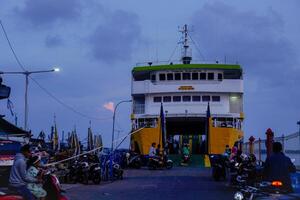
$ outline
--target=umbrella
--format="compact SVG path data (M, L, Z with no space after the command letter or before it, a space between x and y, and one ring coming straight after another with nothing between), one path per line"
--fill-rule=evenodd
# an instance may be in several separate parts
M53 145L53 150L57 150L58 148L58 133L57 128L55 123L53 135L53 141L52 139Z
M88 150L92 150L94 147L93 138L93 134L90 127L88 129Z

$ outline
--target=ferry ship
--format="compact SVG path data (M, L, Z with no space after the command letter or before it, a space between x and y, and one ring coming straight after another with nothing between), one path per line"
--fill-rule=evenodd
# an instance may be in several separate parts
M243 109L243 68L238 64L231 64L215 62L213 63L193 63L190 45L189 29L185 24L181 30L182 34L182 52L180 63L170 62L166 64L156 64L152 62L147 63L142 66L135 66L132 70L132 82L131 86L132 106L132 114L131 118L132 124L131 149L143 155L147 155L152 143L160 144L165 146L170 154L179 154L181 149L184 144L189 144L190 149L192 154L219 154L224 153L226 145L232 147L234 143L243 139L243 122L244 118Z

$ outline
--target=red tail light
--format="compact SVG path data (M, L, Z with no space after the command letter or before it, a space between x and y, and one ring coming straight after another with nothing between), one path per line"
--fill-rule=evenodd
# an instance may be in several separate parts
M280 187L284 184L280 181L274 181L271 183L273 185L271 186Z

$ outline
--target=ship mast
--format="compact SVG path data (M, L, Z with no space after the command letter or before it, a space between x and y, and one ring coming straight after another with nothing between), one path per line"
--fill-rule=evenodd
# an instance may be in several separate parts
M182 40L180 42L182 45L182 55L181 60L183 63L184 64L190 64L192 59L192 53L190 48L189 50L189 42L188 38L189 36L188 34L189 32L187 24L186 24L178 31L182 33Z

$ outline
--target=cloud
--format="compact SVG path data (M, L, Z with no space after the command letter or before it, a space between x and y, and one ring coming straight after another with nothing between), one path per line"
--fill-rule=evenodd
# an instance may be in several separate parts
M33 25L37 27L45 26L54 24L56 22L65 20L70 21L76 19L80 16L81 8L80 0L26 0L24 6L15 8L15 13L23 19L27 20Z
M121 10L117 10L109 14L105 22L97 26L94 32L89 36L87 40L90 46L92 56L97 60L102 61L106 63L114 63L118 61L126 61L130 60L136 44L141 38L141 28L138 21L138 16L132 13Z
M108 110L112 112L114 112L114 103L112 102L108 102L104 104L103 107Z
M45 45L49 48L60 46L63 44L63 39L58 35L53 35L55 36L49 35L48 35L45 40Z
M207 59L223 61L225 56L231 62L238 62L242 64L246 67L246 72L252 75L264 77L263 82L268 82L269 84L278 85L282 84L283 76L287 76L288 72L287 70L298 62L296 54L290 41L284 37L285 24L283 19L278 13L269 8L265 13L260 15L254 11L240 11L235 7L219 2L205 4L194 16L192 23L197 27L197 35L194 36L201 47ZM284 65L285 70L281 70Z
M207 3L195 13L192 18L192 22L196 30L192 34L192 38L196 41L202 52L207 60L218 60L224 63L225 55L228 63L234 63L239 62L244 69L244 75L245 93L244 95L246 119L246 134L263 134L268 127L274 128L278 134L285 134L291 130L298 117L300 104L298 100L300 97L299 86L297 82L300 78L299 62L296 47L287 37L286 32L292 33L297 32L296 28L286 28L287 20L296 20L289 18L287 19L273 9L269 7L260 11L260 13L256 10L243 10L237 6L232 6L219 1Z

